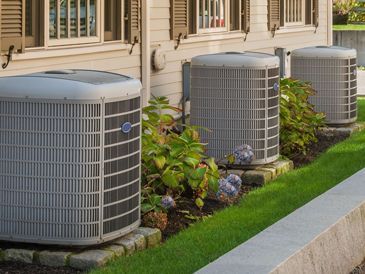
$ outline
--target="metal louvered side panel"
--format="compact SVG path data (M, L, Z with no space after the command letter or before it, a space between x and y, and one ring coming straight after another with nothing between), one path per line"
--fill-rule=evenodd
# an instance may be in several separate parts
M292 77L311 82L313 87L316 91L316 95L311 97L310 98L310 102L314 105L317 112L322 112L326 114L326 122L329 124L346 124L356 121L357 115L357 87L356 64L356 59L316 58L308 58L293 56L292 59Z
M191 124L201 126L210 129L211 131L201 130L202 142L207 143L208 154L217 159L222 159L226 155L231 154L236 147L243 144L249 144L253 149L257 159L252 164L266 163L277 159L279 152L279 93L273 86L279 82L279 69L254 69L193 66L191 70Z
M99 225L100 197L100 118L101 104L93 103L87 104L12 100L0 98L0 239L6 239L48 243L71 243L76 244L91 241L98 241L100 237Z
M103 235L112 234L139 224L140 214L140 154L141 150L140 143L141 119L141 106L140 97L121 101L106 103L105 108L105 129L104 152L104 178L103 211ZM129 133L122 133L121 126L126 123L131 123L132 127Z

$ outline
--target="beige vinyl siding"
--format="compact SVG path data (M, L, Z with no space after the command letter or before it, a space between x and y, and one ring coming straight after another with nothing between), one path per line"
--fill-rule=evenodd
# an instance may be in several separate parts
M319 27L314 35L314 28L297 28L295 32L289 32L284 29L279 30L273 38L267 27L267 0L261 0L251 1L251 17L250 32L245 43L244 38L245 34L238 32L211 34L201 37L191 36L183 41L177 51L174 48L176 42L170 41L169 32L169 14L170 0L153 0L151 10L151 30L152 49L159 47L166 53L167 65L165 69L159 72L152 72L151 83L151 94L158 96L168 96L174 105L178 105L181 99L182 93L182 63L191 59L192 57L203 54L230 51L257 51L269 53L274 53L274 47L284 47L290 50L307 46L327 44L327 0L319 0Z
M133 54L129 55L128 49L117 50L93 53L79 54L75 54L77 49L73 48L65 50L66 54L56 55L59 50L49 49L45 55L49 57L41 57L37 58L37 51L34 52L27 50L24 56L19 55L15 55L12 62L11 62L6 70L0 71L0 76L6 76L23 74L49 70L62 69L87 69L100 70L124 74L139 78L141 74L140 67L140 50L138 45L134 47ZM27 54L32 57L27 58Z

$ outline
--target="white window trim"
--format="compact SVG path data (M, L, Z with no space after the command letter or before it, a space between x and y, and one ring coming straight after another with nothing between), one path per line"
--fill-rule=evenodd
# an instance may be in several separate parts
M49 34L49 0L45 1L44 14L44 33L45 37L44 41L45 45L45 48L52 47L72 45L78 46L86 44L95 43L99 43L103 41L103 34L101 31L104 25L104 18L102 15L105 9L102 9L101 0L96 0L96 36L90 37L68 38L54 39L50 39Z
M222 32L227 32L229 31L229 27L230 17L229 19L230 2L229 0L225 0L225 11L224 13L225 27L219 27L213 28L215 27L205 28L200 28L199 24L200 20L199 10L200 6L200 1L206 1L204 0L197 0L196 3L196 33L199 34L213 33ZM205 18L203 18L203 22L205 22Z
M301 21L293 22L287 22L287 16L286 18L287 12L287 6L286 4L288 0L284 0L284 27L296 27L305 26L305 18L306 4L306 0L300 0L302 1L301 14Z

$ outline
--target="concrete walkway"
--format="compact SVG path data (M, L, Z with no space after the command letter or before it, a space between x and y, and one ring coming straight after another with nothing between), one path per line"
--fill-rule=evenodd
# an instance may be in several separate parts
M264 273L286 274L295 273L326 273L337 274L348 273L354 268L361 263L365 256L365 169L364 169L343 182L292 213L265 230L197 272L201 274L247 273L251 274Z

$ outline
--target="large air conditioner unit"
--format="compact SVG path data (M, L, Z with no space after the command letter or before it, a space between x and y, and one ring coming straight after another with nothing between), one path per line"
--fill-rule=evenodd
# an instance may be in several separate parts
M84 70L63 70L19 76L0 78L0 240L65 245L89 245L101 243L123 235L138 227L140 223L140 163L141 105L140 93L141 85L139 81L119 74Z
M312 86L316 92L315 96L310 97L310 102L314 105L317 112L323 112L326 116L326 122L329 124L348 124L356 121L357 117L357 83L356 50L333 46L320 46L316 47L309 47L292 51L291 64L291 75L294 78L311 82Z
M268 54L248 52L242 53L229 52L216 54L199 56L192 59L191 66L191 123L210 130L201 130L201 136L202 142L207 143L207 154L219 160L224 159L227 155L232 154L236 147L247 144L251 146L255 155L255 160L250 164L265 164L276 160L279 156L279 58Z

